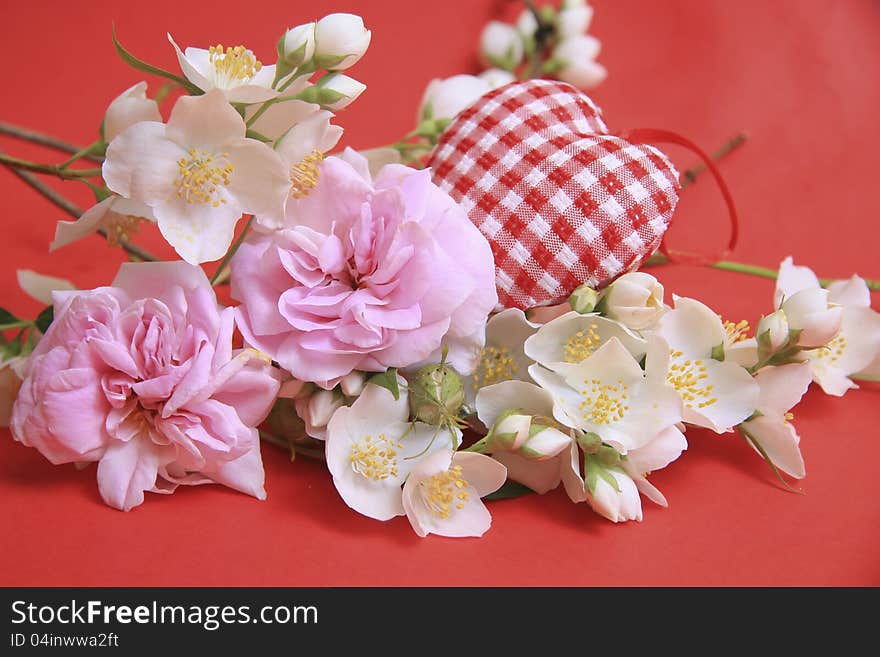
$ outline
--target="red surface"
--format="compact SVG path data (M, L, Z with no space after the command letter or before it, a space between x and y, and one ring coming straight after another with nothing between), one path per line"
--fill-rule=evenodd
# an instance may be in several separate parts
M559 493L493 503L494 527L483 540L418 539L403 518L384 524L356 515L341 502L321 464L302 459L291 465L281 451L265 447L269 500L262 503L219 487L188 488L170 496L149 495L144 505L127 515L105 507L98 497L93 470L54 466L0 432L0 583L22 585L825 585L880 585L880 503L877 498L879 389L853 390L841 401L812 390L795 411L808 471L804 496L782 492L763 463L738 439L689 430L690 450L652 480L671 500L665 511L646 502L645 522L615 527ZM788 253L827 276L846 276L854 271L879 279L876 115L880 94L880 5L870 0L819 2L595 0L594 34L602 40L609 79L594 95L613 128L658 127L676 130L709 150L743 128L751 140L721 166L740 208L743 226L738 259L774 267ZM268 61L282 28L338 10L362 13L373 32L373 47L352 73L370 88L341 118L349 145L364 147L390 142L411 129L421 91L429 78L470 70L481 25L504 3L444 0L430 3L345 1L308 3L151 0L151 2L20 2L4 6L0 38L13 57L3 71L3 120L46 130L82 144L91 141L107 101L140 78L115 57L110 40L111 20L133 53L171 69L175 64L166 29L182 44L247 43ZM45 251L60 213L0 170L0 195L5 234L0 246L2 305L24 314L40 310L15 286L14 269L26 268L71 278L83 287L108 283L122 257L95 238L50 257ZM656 271L669 291L699 297L730 318L755 319L770 306L772 282L717 271L678 266ZM692 249L724 243L725 209L708 178L684 193L673 231L675 246ZM0 148L35 158L48 155L4 139ZM89 198L74 182L63 188L85 204ZM684 167L692 162L688 153L669 152Z

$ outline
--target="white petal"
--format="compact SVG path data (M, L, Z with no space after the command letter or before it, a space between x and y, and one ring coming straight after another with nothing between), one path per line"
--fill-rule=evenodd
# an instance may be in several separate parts
M663 315L659 322L657 332L666 339L672 349L682 352L685 356L702 357L710 356L712 349L726 342L726 334L720 317L706 305L693 299L675 296L674 300L675 308Z
M52 292L56 290L72 290L76 289L74 285L65 279L39 274L31 270L16 270L17 278L19 286L24 292L34 299L46 305L53 305Z
M564 456L556 457L541 461L525 458L512 452L503 451L495 453L491 456L507 468L507 477L511 480L521 483L537 493L543 494L558 487L561 480L561 458L567 458L567 452Z
M778 274L774 298L775 308L779 308L784 300L805 289L820 288L819 280L810 268L803 266L795 266L790 255L781 263Z
M880 381L880 352L878 352L872 362L864 369L854 375L854 378L867 381Z
M55 238L49 248L50 252L61 247L83 238L95 232L100 227L105 216L110 210L117 197L110 197L98 203L87 210L75 221L59 221L56 227Z
M331 149L338 142L343 130L338 126L331 126L330 120L333 116L329 111L319 111L294 125L277 141L275 148L287 166L292 166L298 163L307 155L316 150L323 153Z
M683 396L684 409L683 414L684 422L711 429L717 433L725 433L750 416L757 408L759 389L752 377L745 369L732 362L719 362L712 359L705 359L701 365L706 368L705 373L707 377L700 382L702 389L713 388L706 395L698 394L691 400L684 398L684 391L679 391Z
M518 409L527 415L552 416L553 408L553 397L548 391L529 383L511 380L503 382L480 389L477 395L475 404L478 416L486 427L491 427L502 413L509 410Z
M758 363L757 342L755 338L749 338L728 345L725 349L725 360L736 363L745 368L749 368L754 366Z
M560 473L562 482L566 492L572 502L577 503L587 501L584 481L580 471L580 452L576 443L573 441L568 452L560 455Z
M820 361L815 360L811 362L813 375L813 379L822 389L826 394L839 397L844 395L847 391L859 387L847 375L837 368L827 366Z
M223 257L232 242L235 225L242 215L241 209L229 198L227 202L215 207L208 203L189 203L174 196L169 202L156 206L154 210L161 233L182 259L193 265L218 260Z
M278 92L268 87L257 84L245 84L228 88L223 91L224 95L230 103L236 103L249 104L260 103L269 100L278 96ZM264 70L270 68L274 69L274 66L264 66L260 73Z
M581 428L583 423L579 407L581 400L580 394L569 386L561 376L536 364L529 367L529 374L538 384L552 395L554 400L553 417L559 422L566 426L573 428Z
M453 466L458 465L462 467L462 476L477 493L480 498L494 492L504 484L507 477L507 470L501 463L486 455L476 453L459 451L454 453L451 462Z
M321 110L320 105L300 100L284 99L269 105L267 110L260 115L250 126L255 132L275 140L282 136L293 127L307 119ZM251 120L252 116L263 106L256 105L246 108L246 120Z
M775 466L792 477L799 479L805 477L805 465L798 445L799 438L794 428L790 423L766 416L762 416L743 424L743 428L759 443Z
M832 282L828 287L830 302L845 306L851 306L870 307L871 303L870 291L862 278L854 274L850 279Z
M397 149L386 147L376 147L378 148L367 149L359 151L359 154L363 156L368 162L370 176L375 177L382 168L388 164L397 164L402 162L401 154Z
M167 123L167 137L187 149L192 147L204 150L213 154L222 146L234 138L243 138L246 131L245 123L242 118L228 102L222 91L216 89L199 96L182 96L176 102Z
M682 452L687 449L687 442L684 435L673 425L661 432L642 447L627 452L627 460L629 464L637 474L641 475L661 469L679 457Z
M234 169L231 175L228 190L235 198L240 207L247 213L272 217L280 220L283 216L285 202L290 189L290 181L282 160L276 152L265 144L251 139L240 139L230 144L225 148L229 155L229 160Z
M124 131L109 144L102 168L102 174L107 185L111 190L126 198L143 202L152 207L163 202L175 192L179 168L178 161L187 154L182 147L166 137L166 125L154 122L139 122Z
M147 86L147 82L139 82L128 89L112 101L106 110L103 122L103 132L104 138L108 143L124 130L138 122L143 121L162 122L162 117L156 101L147 98L145 93Z
M812 380L812 369L809 363L794 363L780 366L773 366L761 368L755 376L755 380L758 384L760 390L757 408L764 415L779 419L799 402L807 390Z
M791 328L802 330L798 339L798 344L807 348L815 348L826 344L836 336L839 330L842 319L842 307L829 307L827 290L809 288L795 293L783 302L782 309L788 319Z
M842 309L841 329L838 338L830 344L823 360L830 365L848 376L865 369L880 352L880 315L869 307L847 306Z
M191 48L187 48L187 55L183 53L169 33L167 37L169 41L175 49L180 67L186 78L195 85L204 91L208 90L214 86L210 81L212 77L208 62L208 51L203 49Z

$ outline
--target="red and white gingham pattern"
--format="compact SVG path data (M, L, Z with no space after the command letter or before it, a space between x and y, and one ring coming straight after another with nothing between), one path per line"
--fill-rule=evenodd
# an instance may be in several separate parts
M512 83L489 93L458 115L444 132L429 162L436 183L458 201L488 240L494 253L500 306L526 308L562 302L581 283L600 288L640 263L658 247L677 203L678 174L665 156L653 146L637 145L609 134L599 110L585 94L568 84L544 79Z

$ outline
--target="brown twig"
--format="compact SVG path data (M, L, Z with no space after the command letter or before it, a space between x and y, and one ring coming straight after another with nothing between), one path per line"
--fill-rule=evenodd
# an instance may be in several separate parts
M73 155L82 151L82 147L64 141L49 135L4 122L0 122L0 133L9 136L26 141L44 146ZM95 154L89 154L81 158L94 162L99 163L103 161L103 156Z
M731 138L710 154L710 158L713 163L721 160L744 144L748 137L747 133L741 132ZM700 175L707 169L707 165L703 161L698 164L682 172L680 179L682 189L695 182Z
M12 166L7 165L8 169L21 180L73 218L78 219L84 211L71 201L48 186L32 174ZM119 240L119 246L128 254L143 261L155 261L158 259L147 251L135 245L124 240ZM96 232L106 239L108 234L102 228Z

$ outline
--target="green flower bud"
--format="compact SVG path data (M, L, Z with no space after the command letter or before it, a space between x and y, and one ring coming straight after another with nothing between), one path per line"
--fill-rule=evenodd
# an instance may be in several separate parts
M585 284L576 288L569 297L569 303L573 310L580 314L585 314L593 312L599 300L599 295L597 291Z
M439 425L456 419L465 400L463 384L457 372L448 364L441 363L422 367L416 374L409 386L409 406L414 419L432 425Z

